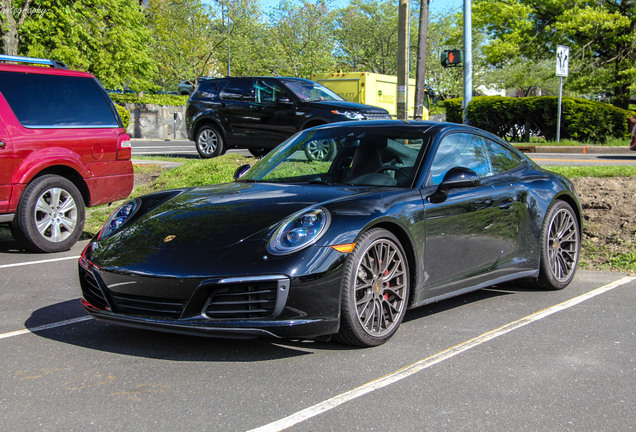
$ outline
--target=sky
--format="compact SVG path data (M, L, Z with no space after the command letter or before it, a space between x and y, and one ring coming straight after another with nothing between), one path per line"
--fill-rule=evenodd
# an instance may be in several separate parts
M461 10L463 4L463 0L430 0L430 14L434 15L438 13L450 10ZM261 7L266 10L279 4L279 0L260 0ZM338 8L345 7L349 4L349 0L332 0L332 6Z

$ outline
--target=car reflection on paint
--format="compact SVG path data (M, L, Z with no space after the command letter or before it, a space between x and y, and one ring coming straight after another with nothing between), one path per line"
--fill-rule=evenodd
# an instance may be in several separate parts
M562 289L571 282L577 266L581 234L581 211L576 193L568 179L542 169L511 146L488 133L467 126L433 122L369 121L340 123L309 129L294 135L253 166L239 167L232 183L160 192L132 199L116 210L81 255L79 269L84 308L97 319L118 324L179 333L226 337L330 338L359 347L383 344L395 333L408 309L506 281L524 279L540 289ZM307 158L305 148L325 139L336 145L325 160Z

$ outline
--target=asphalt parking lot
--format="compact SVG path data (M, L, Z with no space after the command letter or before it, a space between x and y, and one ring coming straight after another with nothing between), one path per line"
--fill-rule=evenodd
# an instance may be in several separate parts
M197 338L121 328L88 319L80 305L76 268L83 241L68 253L41 255L14 252L9 239L0 236L0 342L3 373L0 397L0 431L83 431L87 430L134 431L304 431L518 431L631 431L636 423L636 315L636 278L619 273L579 271L574 283L561 292L533 292L517 284L492 288L410 311L396 336L383 346L370 349L352 349L335 343L262 340L241 341Z

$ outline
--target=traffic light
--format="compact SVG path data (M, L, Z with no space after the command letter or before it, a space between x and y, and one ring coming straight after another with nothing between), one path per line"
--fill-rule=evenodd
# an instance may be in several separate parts
M461 65L463 60L462 50L454 49L452 50L444 50L441 54L441 63L443 67L456 67Z

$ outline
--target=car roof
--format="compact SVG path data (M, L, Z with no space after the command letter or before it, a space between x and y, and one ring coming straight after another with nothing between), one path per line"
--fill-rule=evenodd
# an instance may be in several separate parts
M55 68L47 66L29 66L20 64L0 62L0 71L4 71L22 73L26 73L50 75L72 76L87 77L93 78L94 76L87 72L78 71L66 69Z

